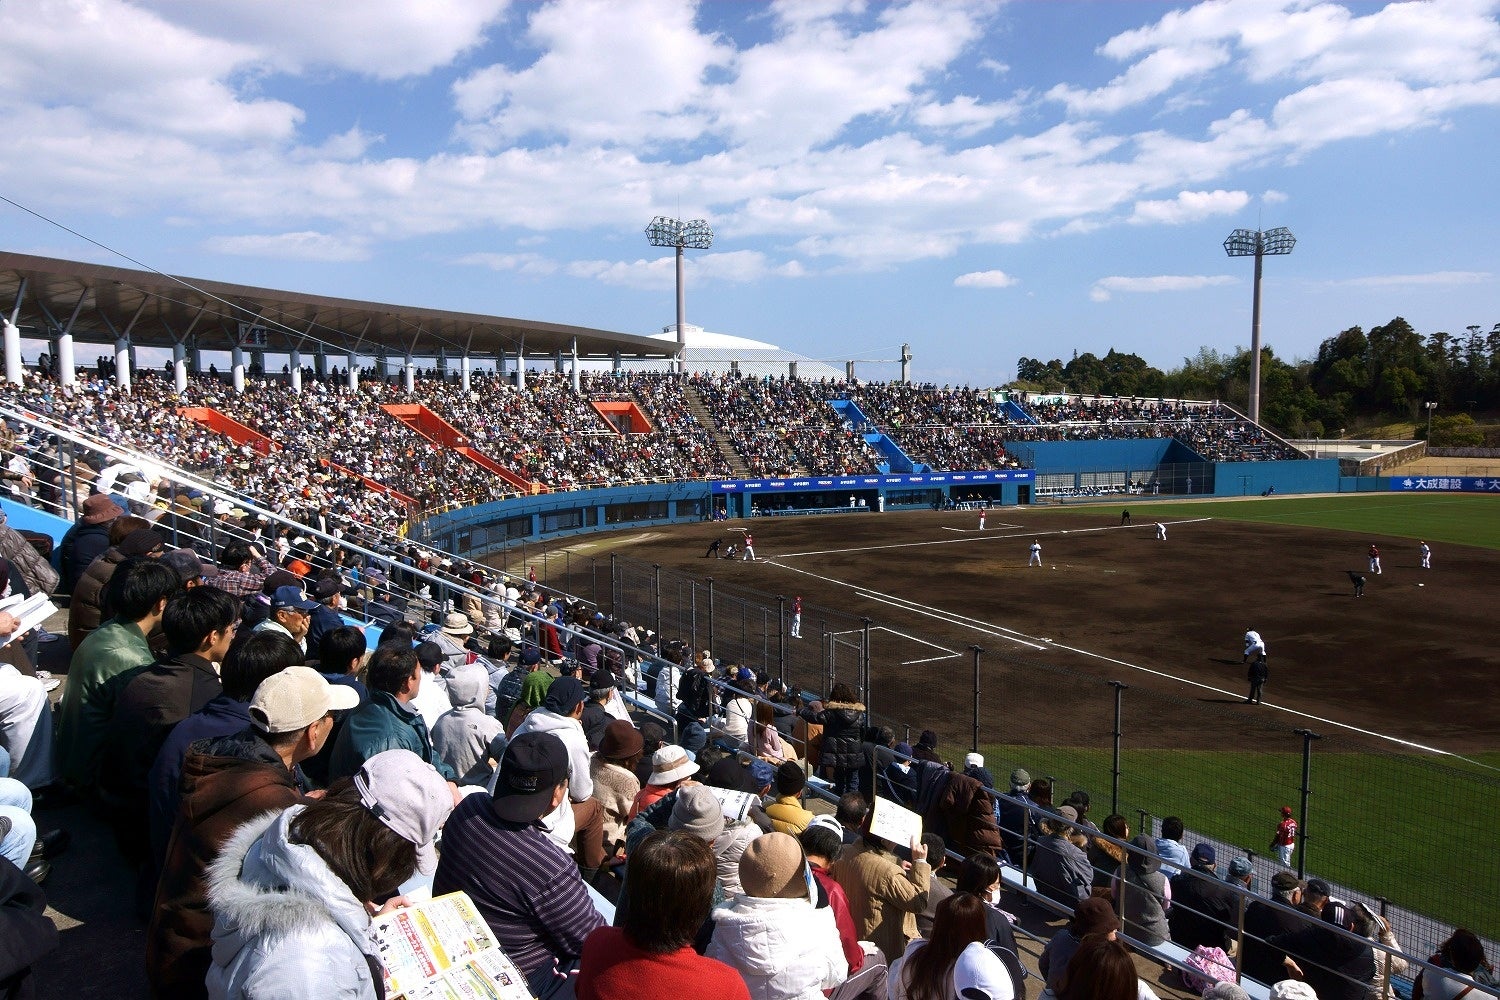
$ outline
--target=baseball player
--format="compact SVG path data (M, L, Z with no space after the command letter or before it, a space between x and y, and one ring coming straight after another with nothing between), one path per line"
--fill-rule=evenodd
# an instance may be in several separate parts
M1294 846L1296 841L1298 830L1298 825L1289 806L1282 806L1280 810L1280 819L1269 847L1276 855L1283 865L1290 865Z
M986 511L981 508L979 515L978 529L983 532L985 525Z
M1248 663L1252 655L1266 656L1267 652L1266 644L1257 631L1252 629L1245 632L1245 648L1243 662Z
M1349 578L1354 588L1354 597L1358 598L1363 596L1364 589L1366 582L1366 577L1356 571L1348 571Z
M1038 540L1034 540L1029 549L1030 554L1028 566L1041 566L1041 547Z
M1369 565L1369 572L1373 573L1377 575L1381 575L1380 551L1376 545L1371 544L1368 551Z
M1155 526L1156 530L1156 539L1162 541L1166 540L1167 534L1167 530L1165 526L1162 522L1156 522Z
M1419 541L1420 567L1427 570L1431 570L1431 552L1430 548L1425 541Z
M747 530L744 540L743 553L742 559L745 561L756 561L753 545L753 535Z
M791 637L796 638L801 638L802 600L799 594L793 598L792 609L792 619L790 633Z

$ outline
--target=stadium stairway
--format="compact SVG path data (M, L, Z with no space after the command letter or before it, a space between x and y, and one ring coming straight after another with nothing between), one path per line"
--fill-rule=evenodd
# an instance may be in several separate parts
M719 424L709 413L697 389L684 380L681 390L686 407L704 428L708 429L717 448L730 467L732 478L743 479L751 478L750 469L732 446L727 435L720 429Z

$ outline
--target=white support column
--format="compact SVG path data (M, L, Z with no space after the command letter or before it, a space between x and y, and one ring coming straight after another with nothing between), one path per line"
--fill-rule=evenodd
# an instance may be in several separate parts
M242 347L236 343L232 351L231 358L231 370L233 391L237 394L243 394L245 387L245 372L246 362L245 353Z
M359 372L355 355L352 351L347 354L347 385L350 390L357 390L359 387Z
M24 368L22 359L20 330L16 324L7 319L3 323L4 362L6 382L20 386L24 381Z
M471 357L467 351L461 356L461 370L462 390L466 393L471 392Z
M516 388L524 390L526 386L526 366L524 357L524 353L518 352L516 360L517 361L516 372Z
M129 337L119 337L115 343L116 382L119 389L127 393L131 391L132 381L132 353Z
M300 350L294 348L290 353L289 362L291 391L295 394L300 394L302 390L302 358Z
M73 338L70 332L63 332L58 335L56 350L56 368L60 384L65 387L72 387L76 382L76 372L74 346Z
M415 373L415 368L413 360L409 355L404 359L403 370L403 383L405 391L409 395L414 393Z
M580 384L579 361L576 338L574 338L571 343L570 351L571 359L571 385L573 393L577 395L581 393Z
M175 391L180 394L186 391L188 382L187 352L184 343L177 342L172 345L172 360L174 387Z

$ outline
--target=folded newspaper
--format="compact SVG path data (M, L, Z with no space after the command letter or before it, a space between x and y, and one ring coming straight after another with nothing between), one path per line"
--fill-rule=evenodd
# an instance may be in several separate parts
M374 919L369 933L385 971L385 992L388 1000L534 1000L524 977L502 950L466 892L455 892Z
M5 611L17 618L20 624L11 634L0 638L0 647L7 645L13 640L41 625L58 610L45 594L38 593L24 599L17 595L0 600L0 611Z

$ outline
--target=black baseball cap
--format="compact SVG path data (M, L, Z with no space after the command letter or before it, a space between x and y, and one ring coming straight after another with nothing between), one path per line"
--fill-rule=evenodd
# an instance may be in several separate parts
M499 818L508 822L530 824L551 812L553 793L557 786L568 779L568 752L561 739L552 733L533 731L519 735L511 741L501 759L493 799L493 808Z

